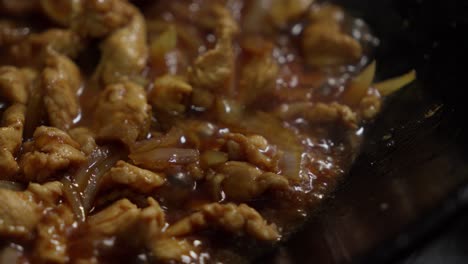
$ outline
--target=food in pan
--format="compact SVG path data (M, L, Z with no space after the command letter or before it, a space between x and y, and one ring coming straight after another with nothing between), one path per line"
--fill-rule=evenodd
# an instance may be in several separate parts
M348 170L359 149L364 126L380 112L383 98L412 81L415 73L373 85L376 65L369 54L377 43L362 20L353 18L337 5L306 0L243 1L239 0L150 1L102 0L1 0L0 6L0 263L239 263L251 261L265 248L274 246L299 227Z

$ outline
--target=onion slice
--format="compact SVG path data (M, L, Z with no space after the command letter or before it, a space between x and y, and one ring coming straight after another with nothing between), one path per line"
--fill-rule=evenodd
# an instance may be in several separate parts
M84 222L86 217L86 213L84 207L83 208L82 198L78 190L77 189L76 184L73 184L71 180L70 181L69 176L64 176L61 181L63 185L64 189L63 187L65 197L68 201L77 219L80 223Z
M102 147L97 147L89 156L87 162L80 167L77 171L68 177L64 177L62 180L64 187L66 197L70 204L76 216L79 221L84 221L86 216L92 207L95 198L99 189L102 176L110 170L115 164L119 160L124 156L118 149L114 149L108 146L104 146Z
M101 180L104 175L117 163L117 161L121 159L121 155L117 152L109 152L107 158L97 163L88 170L89 176L86 186L82 192L83 204L86 213L92 208L92 205L99 189Z
M411 70L411 71L401 76L393 78L374 84L374 87L379 91L382 96L386 96L391 94L399 90L405 86L413 82L416 78L416 72L415 70Z
M2 180L0 180L0 189L6 189L14 191L23 191L25 188L26 187L22 184L17 182Z
M164 168L169 166L173 164L187 164L195 162L199 160L199 154L198 150L194 149L174 148L157 148L152 150L144 152L133 153L129 155L130 159L137 165L142 165L146 167L155 168Z
M352 80L342 96L344 103L351 106L357 105L366 94L372 83L373 82L376 70L376 63L374 60L370 65L365 68L359 75Z

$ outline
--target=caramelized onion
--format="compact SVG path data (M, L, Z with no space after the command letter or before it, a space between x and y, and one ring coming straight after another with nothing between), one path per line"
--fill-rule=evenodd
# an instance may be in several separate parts
M32 138L36 127L40 126L42 120L44 116L44 111L42 89L40 84L36 84L31 87L30 95L27 107L25 121L24 135L26 139Z
M168 133L158 137L147 140L140 141L135 143L132 148L132 153L146 152L159 147L172 147L177 146L181 143L181 139L184 135L183 130L173 127Z
M117 161L121 159L121 154L115 151L109 151L107 158L97 163L92 167L90 168L89 172L89 176L87 184L82 193L83 201L83 205L85 212L89 212L92 207L93 202L98 191L100 182L103 175L110 170L112 166L114 166Z
M158 148L145 152L133 153L129 155L130 158L135 164L153 168L163 168L167 167L172 164L187 164L195 162L199 160L199 154L198 150L194 149L172 148Z
M213 150L210 150L203 152L200 158L200 163L201 161L202 166L209 167L215 166L221 164L222 164L228 161L228 155L227 153Z
M82 207L85 215L88 213L92 206L95 197L99 188L99 184L102 177L123 155L119 151L107 146L102 147L97 147L89 156L87 162L78 169L72 176L73 182L68 183L65 181L64 185L70 186L69 195L69 199L67 198L70 202L74 211L79 219L82 218L80 206ZM81 196L79 202L75 196L75 192ZM81 205L79 204L81 200Z
M68 201L77 219L81 224L85 221L86 215L84 207L83 208L82 198L75 184L73 184L69 178L70 177L65 176L61 181L63 185L64 189L63 187L65 197Z
M79 191L83 191L87 184L89 180L90 176L92 172L92 168L96 166L98 164L106 159L109 155L109 149L105 147L98 147L90 154L85 165L81 166L75 173L73 178L75 183L77 184Z
M11 181L1 180L0 181L0 189L6 189L14 191L20 191L24 190L24 185L20 183Z

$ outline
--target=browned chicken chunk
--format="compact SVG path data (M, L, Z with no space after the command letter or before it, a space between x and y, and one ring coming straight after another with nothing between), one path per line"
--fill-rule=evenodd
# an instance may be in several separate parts
M20 160L20 165L26 181L32 181L43 182L55 177L57 172L64 170L68 168L78 166L87 160L84 153L80 151L80 145L72 139L68 134L56 128L41 126L34 131L33 141L24 144L24 153Z
M215 5L214 10L218 20L217 28L219 39L215 47L198 57L191 68L189 68L189 81L194 87L214 91L225 88L233 76L234 66L234 54L232 42L233 35L238 32L238 27L235 21L226 9Z
M85 153L86 155L90 155L95 149L97 146L94 133L89 129L85 127L75 127L77 128L70 129L68 132L71 137L81 146L81 151Z
M31 193L27 192L18 192L4 189L0 189L0 198L2 202L0 204L0 237L10 236L19 237L26 237L32 234L32 232L40 218L41 214L41 207L35 202Z
M280 238L279 232L274 224L268 224L256 210L244 204L238 206L234 204L224 204L215 203L205 205L198 211L170 226L166 231L166 235L179 236L183 236L191 234L197 230L209 228L214 225L222 228L236 235L247 234L258 240L270 240L274 241Z
M135 13L128 25L115 31L108 37L104 41L101 45L102 55L100 63L97 68L95 73L95 77L101 84L106 85L128 80L133 80L136 76L140 74L146 65L148 54L148 50L146 38L146 24L141 14Z
M114 185L122 185L127 186L133 189L143 193L148 193L152 191L156 188L160 186L165 183L165 178L160 174L147 170L140 168L123 161L118 161L116 165L103 177L102 184L103 188L108 188Z
M73 125L73 121L78 115L80 110L77 93L81 85L81 75L77 66L68 58L53 51L49 51L45 61L46 66L42 73L42 88L44 95L44 103L48 111L49 121L51 125L63 130L67 130Z
M0 179L9 179L19 172L20 169L15 158L15 156L21 145L23 138L23 132L26 109L24 105L17 103L11 106L4 112L1 123L0 132L0 170L2 171L2 175L0 175Z
M151 253L156 259L160 261L167 262L182 261L184 256L187 258L191 252L196 253L198 250L191 243L187 241L182 239L170 238L162 238L155 240L151 248Z
M278 64L274 60L270 54L264 54L266 55L256 56L243 67L240 78L240 87L239 87L242 99L245 104L251 104L254 100L267 93L272 92L276 85L276 80L278 76L279 68Z
M34 246L33 253L33 257L37 262L46 263L69 263L69 258L67 254L68 244L68 227L72 225L74 221L74 215L70 208L65 204L60 204L59 206L47 212L38 223L37 228L37 239Z
M122 239L127 240L130 235L132 238L132 242L143 247L150 247L160 233L165 224L165 218L164 213L157 202L153 198L148 198L148 207L141 209L137 207L127 199L122 199L116 202L94 215L90 216L87 222L89 226L89 236L106 237L114 236L118 239Z
M181 77L172 75L165 75L158 78L154 81L154 86L152 91L148 95L148 99L151 104L155 110L160 111L171 114L179 114L185 112L186 109L185 100L191 93L192 89L191 85L185 82Z
M0 69L0 96L6 100L11 103L17 103L26 104L28 97L28 81L26 77L22 71L17 68L9 66L2 66Z
M335 6L330 5L319 9L311 14L311 24L304 29L302 40L302 46L305 57L307 63L313 66L319 66L323 67L332 66L337 66L356 63L363 54L362 48L359 42L341 30L341 24L344 17L343 11Z
M208 179L213 189L212 192L218 199L222 191L225 196L225 198L237 201L248 201L259 196L268 190L284 190L289 187L288 180L283 176L269 172L264 172L253 166L248 163L242 162L229 161L219 166L216 170L217 174L213 177Z
M315 0L271 0L271 7L269 13L271 20L275 25L279 27L283 27L293 20L296 19L306 12L308 8Z
M2 201L0 204L0 238L5 237L15 237L19 238L30 239L37 224L40 220L42 216L44 208L48 206L53 206L61 195L61 184L57 182L52 182L44 185L34 184L30 184L27 190L22 192L9 190L0 188L0 200Z
M315 104L311 103L298 103L290 105L286 108L280 108L278 111L278 115L283 119L288 120L301 117L308 121L311 124L322 124L328 125L343 124L350 128L356 128L358 120L356 113L351 110L348 106L334 102L330 104L320 103Z
M18 15L22 15L30 13L37 10L39 7L39 2L36 0L0 0L0 10L4 10L9 13L11 14Z
M80 11L72 21L72 28L83 36L102 37L128 24L137 11L137 10L125 0L87 0L82 2L81 9Z
M227 140L226 145L230 160L246 160L262 169L274 172L278 170L278 162L280 153L271 145L268 142L265 138L259 135L254 135L246 136L242 134L238 133L231 133L227 134L223 137Z
M136 84L129 82L125 82L107 86L104 91L100 94L98 104L95 112L94 121L98 138L110 140L119 140L128 145L132 145L136 140L146 137L149 130L151 106L147 104L146 94L143 88Z
M85 46L81 38L74 32L70 30L60 29L52 29L39 33L29 35L25 40L11 46L9 52L20 64L30 66L37 67L41 66L49 50L53 50L62 55L73 58L76 57L83 48Z

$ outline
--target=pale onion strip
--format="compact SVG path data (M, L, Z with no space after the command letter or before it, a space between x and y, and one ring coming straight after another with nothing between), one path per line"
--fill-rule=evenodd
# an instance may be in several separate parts
M71 180L67 177L63 177L61 181L63 185L64 189L63 188L65 197L69 203L77 219L80 223L83 223L86 219L86 215L84 207L82 202L82 198L75 184L73 184Z
M411 71L401 76L393 78L374 84L374 87L379 91L382 96L386 96L391 94L399 90L409 84L413 82L416 78L416 72L415 70L411 70Z
M374 61L369 65L356 77L352 80L347 88L344 92L342 97L345 104L352 106L359 104L361 100L366 94L370 87L374 79L376 70L376 62Z
M128 156L137 164L149 164L153 163L160 164L186 164L195 162L199 160L199 154L198 150L194 149L172 148L158 148L145 152L133 153Z
M79 191L83 191L87 185L90 177L92 168L96 166L99 163L105 160L109 155L109 148L105 147L98 147L94 149L94 150L89 156L86 163L78 169L74 175L73 179L76 184Z
M109 156L104 160L94 165L90 170L90 176L87 183L86 188L82 191L83 204L86 214L91 209L100 186L99 186L102 178L117 162L122 157L116 152L111 152Z

